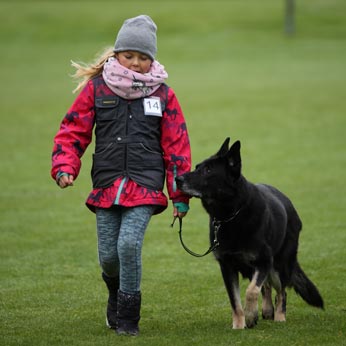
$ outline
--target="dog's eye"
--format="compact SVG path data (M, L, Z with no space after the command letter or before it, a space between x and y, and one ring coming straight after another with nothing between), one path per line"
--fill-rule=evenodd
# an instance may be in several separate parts
M203 175L208 175L210 172L211 171L209 166L206 166L204 167L202 173L203 171Z

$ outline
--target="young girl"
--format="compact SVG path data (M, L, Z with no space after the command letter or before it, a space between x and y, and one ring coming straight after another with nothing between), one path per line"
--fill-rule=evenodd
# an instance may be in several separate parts
M84 65L73 63L77 70L74 77L82 80L76 90L82 90L62 121L60 129L54 139L51 174L61 188L72 186L79 173L81 165L80 159L91 141L93 129L95 124L95 152L93 156L92 175L93 189L87 198L86 205L96 214L99 262L102 269L102 277L109 291L106 315L107 325L119 334L138 335L139 331L138 324L140 317L141 295L140 287L142 270L141 253L144 235L151 216L162 212L167 206L167 199L163 191L165 177L169 196L173 203L173 216L184 217L188 210L188 197L176 189L175 177L190 170L191 162L190 148L187 130L183 114L173 90L164 83L168 76L164 68L155 58L157 50L156 43L156 26L150 17L143 15L125 21L117 36L114 47L105 52L94 64Z

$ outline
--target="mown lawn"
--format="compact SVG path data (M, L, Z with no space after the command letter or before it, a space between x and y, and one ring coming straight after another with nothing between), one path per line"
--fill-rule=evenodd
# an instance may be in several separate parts
M346 130L346 3L342 0L297 1L296 36L287 38L283 33L284 1L160 1L0 1L0 67L1 147L0 238L0 345L7 345L205 345L345 345L346 329L345 273L346 215L345 210ZM152 219L146 238L143 253L144 270L141 333L139 338L120 338L104 327L105 290L98 267L94 215L85 208L84 201L90 188L89 170L92 147L85 153L82 172L72 189L59 190L49 175L52 140L67 109L73 101L70 60L90 61L105 46L113 44L116 33L124 19L142 13L150 14L158 25L159 61L165 65L170 76L168 81L178 96L187 120L195 164L216 151L227 135L242 142L243 172L250 181L272 183L292 198L305 225L300 240L299 259L304 270L317 285L325 300L325 312L308 306L292 291L288 292L287 323L280 324L261 320L253 330L233 331L228 300L217 264L211 255L202 259L191 258L180 246L176 229L170 229L171 209ZM185 241L194 251L203 252L208 246L207 217L198 200L192 200L190 213L184 222Z

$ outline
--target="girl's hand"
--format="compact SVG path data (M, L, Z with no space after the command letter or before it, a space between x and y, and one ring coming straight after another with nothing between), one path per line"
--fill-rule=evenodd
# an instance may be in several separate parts
M186 216L187 212L178 212L178 210L175 206L173 212L173 217L175 217L182 218Z
M58 186L59 184L60 188L65 188L69 186L73 186L74 177L71 175L63 175L59 178L58 182Z

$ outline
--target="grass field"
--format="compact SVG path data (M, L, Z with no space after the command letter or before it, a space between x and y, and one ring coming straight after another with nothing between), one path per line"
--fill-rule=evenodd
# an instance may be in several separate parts
M296 36L287 38L283 33L284 0L183 1L149 1L0 1L0 65L1 149L0 242L0 345L170 345L346 345L346 271L345 267L346 223L346 138L346 2L342 0L297 0ZM170 230L171 210L153 218L146 237L143 253L143 301L140 338L119 338L104 327L105 290L98 267L94 215L85 208L84 201L90 189L90 158L93 148L89 148L84 158L82 172L72 189L59 190L49 175L52 140L65 113L73 101L70 60L90 61L104 47L113 44L116 33L124 19L142 13L150 14L158 24L159 61L165 65L170 76L169 85L173 87L183 108L188 125L195 164L216 151L226 136L242 141L243 173L250 181L272 183L290 196L300 213L304 226L300 241L299 259L304 270L317 285L325 300L325 312L309 307L292 290L288 292L287 323L281 324L261 320L253 330L233 331L228 300L217 264L211 255L202 259L191 258L179 245L177 230ZM208 246L207 218L198 200L192 200L190 212L184 223L185 241L195 251L204 251Z

